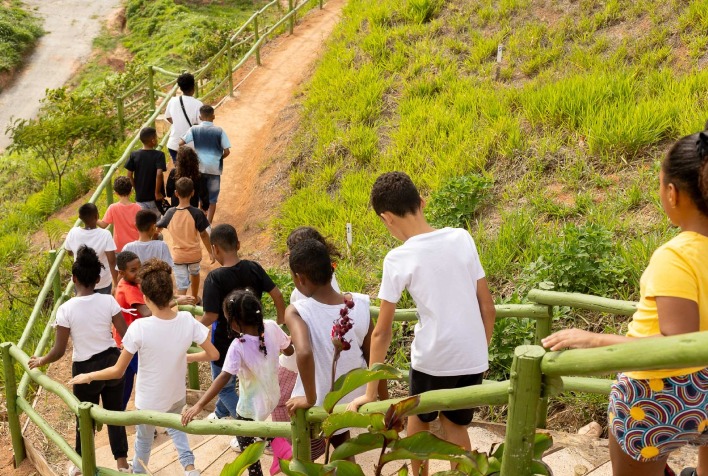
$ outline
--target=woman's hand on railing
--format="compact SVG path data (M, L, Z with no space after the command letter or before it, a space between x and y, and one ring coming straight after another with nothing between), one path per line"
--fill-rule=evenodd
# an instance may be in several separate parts
M600 346L599 339L599 334L579 329L565 329L550 335L542 340L542 345L551 351L555 351L567 348L573 349L576 348L591 348Z
M288 411L291 416L295 414L298 409L308 409L314 406L314 403L308 402L307 397L303 396L295 397L289 399L286 403L286 407Z
M198 403L197 403L191 407L185 408L182 413L182 417L181 420L182 424L186 426L192 420L203 410L202 406Z
M68 381L68 385L90 384L92 382L91 373L88 373L84 374L80 374L74 377Z
M177 305L194 305L196 301L195 297L193 296L183 295L179 295L174 298L176 299L175 300Z

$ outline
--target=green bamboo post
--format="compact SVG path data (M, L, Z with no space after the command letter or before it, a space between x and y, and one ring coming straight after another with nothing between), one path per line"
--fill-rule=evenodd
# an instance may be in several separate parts
M156 106L156 101L154 85L154 69L150 64L148 67L148 92L149 108L151 115L154 114Z
M227 75L228 73L229 92L229 96L234 97L233 70L233 46L231 41L229 38L228 42L228 46L226 54L227 54L227 62L228 68Z
M106 199L107 207L114 203L113 186L112 182L109 180L106 184L105 191L106 195ZM105 164L107 165L103 165L103 176L105 177L109 175L111 166L110 164Z
M193 362L188 364L188 384L190 389L195 390L200 390L199 369L197 362Z
M302 409L298 409L291 421L292 429L292 440L293 460L296 460L304 462L311 462L311 439L306 410Z
M538 403L541 395L541 361L546 351L541 347L528 345L516 347L511 372L509 394L509 409L507 423L504 452L502 457L501 476L530 476L529 469L532 461Z
M323 0L319 0L319 8L322 9L323 7Z
M59 269L52 279L53 298L55 303L60 299L61 294L61 289L60 274ZM48 250L48 257L49 261L50 269L56 260L57 254L57 250Z
M123 97L119 95L116 99L117 115L121 136L123 136L125 132L125 117L124 110Z
M82 470L82 475L95 475L97 470L94 441L94 422L90 412L93 404L86 402L81 402L78 408L79 426L81 446Z
M293 13L289 18L289 31L290 35L292 35L294 31L295 16ZM293 11L293 0L288 0L288 9L289 13Z
M548 313L548 317L536 320L536 327L535 344L540 346L543 339L551 334L551 330L553 311L553 306L547 306ZM548 396L545 391L538 403L538 413L537 428L545 429L547 425L548 400Z
M253 20L254 30L254 40L255 44L258 44L260 36L259 35L258 19L258 15L255 15ZM261 65L260 52L260 46L257 46L256 49L255 53L257 65L259 66Z
M17 396L16 379L13 359L10 354L10 348L12 344L7 342L0 345L2 351L3 367L4 373L7 416L15 462L15 467L19 467L22 462L25 458L25 451L18 411L16 402Z

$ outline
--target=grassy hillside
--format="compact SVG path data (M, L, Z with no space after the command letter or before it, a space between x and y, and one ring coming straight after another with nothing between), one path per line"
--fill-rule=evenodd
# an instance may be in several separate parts
M21 64L24 56L34 45L37 40L43 33L40 20L23 8L23 4L18 0L1 0L0 5L0 73L10 73Z
M427 215L438 226L466 226L475 238L497 302L517 302L540 281L553 281L557 289L592 293L625 299L637 299L639 278L653 250L675 233L658 206L658 162L673 139L701 129L708 118L708 73L704 70L708 40L708 1L653 1L475 0L460 2L437 0L352 0L305 94L301 126L290 151L292 196L286 201L274 226L282 244L288 231L301 224L315 225L345 250L345 223L353 223L354 243L350 259L341 260L336 274L345 289L376 293L384 255L395 244L368 205L369 190L378 173L400 169L410 174L428 200ZM527 338L531 323L499 320L492 349L494 379L506 375L512 348ZM581 319L565 311L556 319L555 327L577 325L619 333L626 322L607 315ZM496 64L498 44L503 44L502 63Z

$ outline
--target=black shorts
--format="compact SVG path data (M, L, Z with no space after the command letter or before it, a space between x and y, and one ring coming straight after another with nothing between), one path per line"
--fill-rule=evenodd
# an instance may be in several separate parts
M410 395L417 395L430 390L453 389L482 384L483 378L483 373L467 375L453 376L432 376L411 368L410 373ZM474 413L474 409L462 409L456 410L442 411L442 414L453 423L457 425L467 425L472 421ZM440 412L430 412L416 415L423 423L429 423L435 420Z

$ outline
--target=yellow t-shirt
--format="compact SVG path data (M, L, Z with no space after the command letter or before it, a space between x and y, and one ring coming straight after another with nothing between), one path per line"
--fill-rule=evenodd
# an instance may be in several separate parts
M660 329L655 297L675 297L687 299L699 303L700 331L708 330L708 237L694 232L683 232L654 251L649 264L640 279L640 301L628 329L627 337L647 337L660 334ZM704 367L688 368L682 369L627 372L627 376L637 379L652 379L673 377L697 372L708 365L708 361Z

